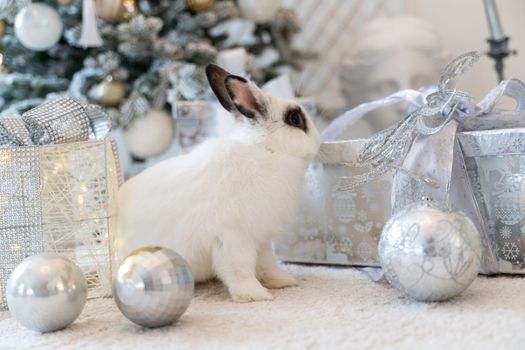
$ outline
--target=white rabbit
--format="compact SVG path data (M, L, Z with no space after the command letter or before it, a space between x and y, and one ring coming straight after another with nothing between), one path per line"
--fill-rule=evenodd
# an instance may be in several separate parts
M294 217L303 185L304 173L308 162L317 152L320 144L318 131L304 110L296 103L267 95L255 85L241 77L232 75L216 65L210 65L205 69L211 87L224 107L235 114L236 120L233 130L227 137L207 140L187 155L178 156L159 163L126 182L119 191L119 235L117 245L118 254L121 259L132 250L147 245L157 245L171 248L183 256L189 264L197 282L217 277L225 283L233 299L239 302L270 300L272 296L266 288L281 288L298 284L294 278L280 269L272 253L271 242L276 236L286 231Z

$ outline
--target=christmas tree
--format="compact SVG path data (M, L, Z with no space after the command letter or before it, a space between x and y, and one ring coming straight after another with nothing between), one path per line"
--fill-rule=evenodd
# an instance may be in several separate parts
M4 114L18 114L58 95L68 95L82 101L101 104L106 108L116 128L127 129L134 120L143 116L153 109L168 116L174 115L178 101L191 100L207 100L212 97L204 74L204 66L209 63L224 60L241 60L245 73L258 83L262 83L290 69L298 70L307 54L294 50L291 45L293 37L300 29L299 21L292 10L281 8L279 0L265 1L242 0L236 1L200 0L46 0L32 3L28 0L5 0L0 3L1 30L0 47L2 62L0 77L0 108ZM138 154L136 158L146 158L148 154Z

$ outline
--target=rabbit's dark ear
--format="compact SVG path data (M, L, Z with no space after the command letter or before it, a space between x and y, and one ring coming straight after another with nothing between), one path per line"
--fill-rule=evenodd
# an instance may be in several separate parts
M249 83L245 78L233 75L229 75L225 81L226 89L236 109L247 118L254 119L258 116L265 116L265 109L263 100L263 94L261 90L253 84Z
M218 66L213 64L206 65L206 72L207 78L212 89L214 93L217 97L222 106L227 110L231 112L235 109L235 107L231 97L226 88L226 78L231 75L230 73Z

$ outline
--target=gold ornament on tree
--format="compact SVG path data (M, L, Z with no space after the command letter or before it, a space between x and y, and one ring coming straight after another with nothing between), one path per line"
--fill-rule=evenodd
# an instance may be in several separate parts
M123 0L124 11L123 16L124 19L128 20L137 15L138 11L137 4L136 6L135 0Z
M110 107L114 107L119 106L126 94L126 90L125 86L121 81L115 80L112 76L108 76L107 78L96 86L93 91L92 97L105 106Z
M1 19L0 20L0 37L2 37L5 33L6 28L6 24L5 20Z
M105 21L112 22L122 20L123 16L126 9L124 5L124 0L95 0L95 9L97 17Z
M215 2L214 0L186 0L186 3L189 9L194 12L206 11L212 8Z
M2 73L6 73L8 71L6 66L4 65L3 60L4 62L4 58L3 54L0 53L0 74Z

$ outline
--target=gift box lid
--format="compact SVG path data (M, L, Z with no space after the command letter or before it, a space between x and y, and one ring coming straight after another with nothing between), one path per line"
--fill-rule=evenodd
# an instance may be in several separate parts
M464 155L468 157L493 156L514 155L521 155L525 154L525 128L515 128L511 129L484 130L480 131L471 131L458 133L458 138L461 144Z

